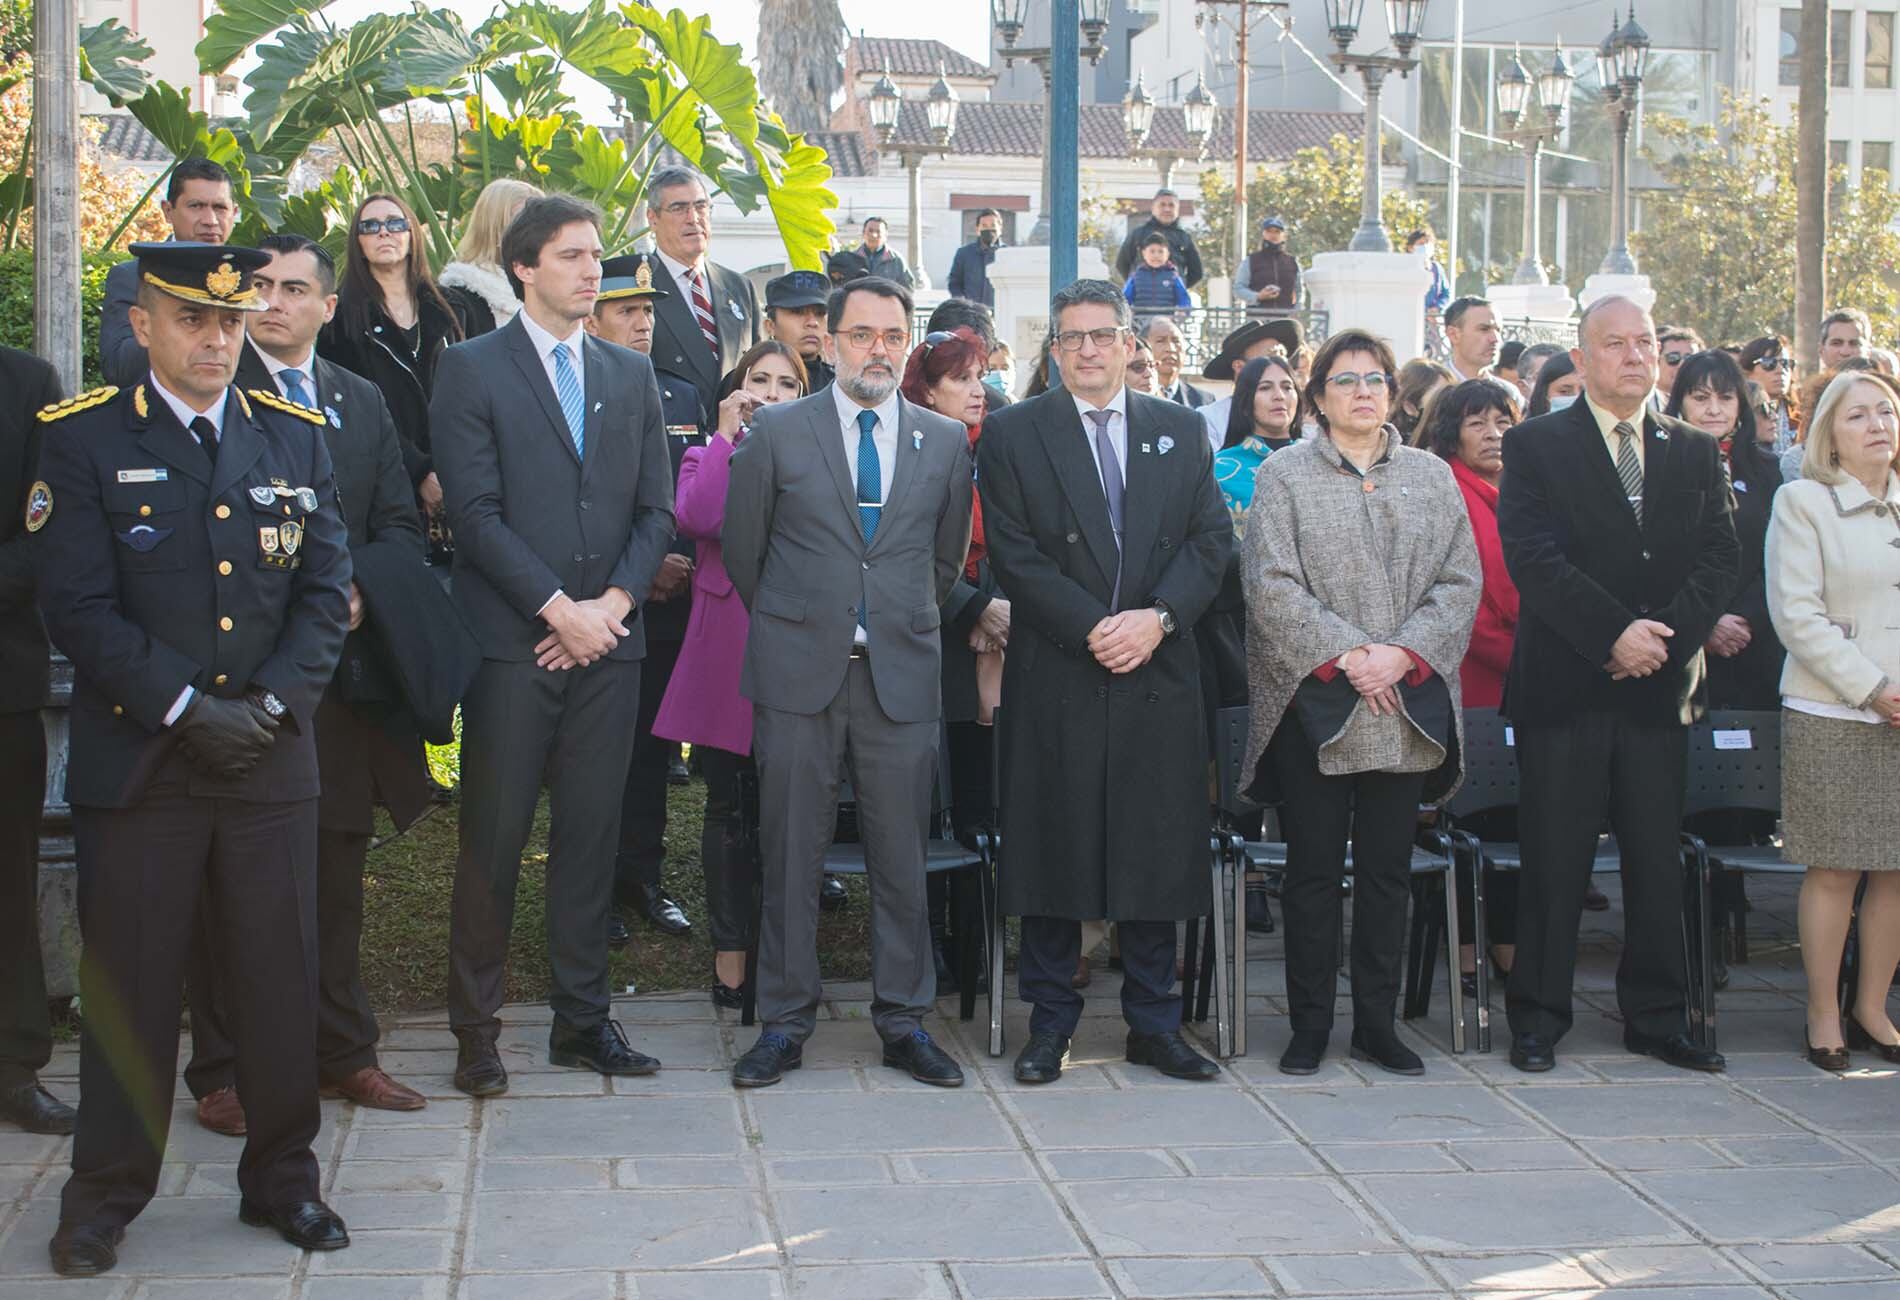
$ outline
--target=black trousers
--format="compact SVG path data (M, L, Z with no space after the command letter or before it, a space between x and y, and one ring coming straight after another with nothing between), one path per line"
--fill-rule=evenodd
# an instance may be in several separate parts
M758 916L761 875L758 839L745 833L746 813L755 828L758 824L758 789L752 758L709 746L695 746L707 789L701 848L710 937L715 952L746 952L751 946Z
M614 873L614 899L620 905L637 906L644 902L643 890L661 886L664 857L669 765L679 753L679 742L654 736L651 731L682 647L682 641L649 640L641 666L638 709L633 746L621 804L620 833Z
M176 756L159 771L139 805L125 809L75 808L84 1007L80 1071L81 1105L69 1180L62 1194L62 1222L125 1225L138 1215L156 1189L170 1122L177 1054L181 983L190 947L202 921L209 924L236 1045L236 1083L245 1103L248 1132L236 1175L243 1197L261 1205L280 1205L319 1197L319 1168L310 1146L320 1126L316 1061L315 802L261 803L191 796L184 761Z
M1656 1038L1686 1030L1687 961L1683 931L1683 876L1678 838L1686 783L1687 729L1681 725L1642 723L1614 713L1586 713L1557 724L1516 725L1522 857L1516 956L1505 1005L1512 1033L1536 1033L1556 1042L1572 1025L1572 993L1580 916L1606 808L1620 857L1627 928L1616 980L1619 1008L1629 1029Z
M45 789L46 744L44 731L38 711L0 714L0 1088L30 1082L51 1058L51 1031L38 924L38 839Z
M604 659L585 667L550 673L530 661L485 660L463 700L462 784L458 852L450 921L449 1015L451 1028L497 1038L521 862L544 781L550 794L549 847L545 886L546 930L552 989L549 1000L557 1021L589 1030L608 1018L610 993L606 926L613 885L613 858L639 699L640 661Z
M1080 954L1080 920L1027 915L1021 919L1019 962L1019 996L1031 1005L1030 1033L1074 1034L1083 1006L1083 995L1071 985ZM1175 987L1176 922L1116 920L1123 971L1121 1002L1124 1018L1131 1031L1145 1035L1178 1031L1181 1021L1181 999Z
M1425 773L1370 772L1337 776L1320 773L1316 749L1291 709L1276 731L1269 750L1285 801L1281 813L1289 852L1283 895L1286 992L1292 1029L1329 1032L1333 1024L1348 839L1353 858L1353 916L1349 959L1355 1028L1380 1033L1390 1030L1396 1017L1410 889L1410 863Z

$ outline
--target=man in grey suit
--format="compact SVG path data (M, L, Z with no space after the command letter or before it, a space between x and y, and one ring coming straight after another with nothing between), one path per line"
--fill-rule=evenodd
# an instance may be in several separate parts
M451 917L450 1022L459 1043L455 1086L474 1097L500 1094L508 1084L496 1047L517 878L543 780L550 786L552 819L547 879L547 928L554 1017L549 1062L614 1075L652 1073L660 1063L633 1050L610 1013L606 932L623 791L634 738L644 637L634 593L647 594L673 536L672 476L658 386L648 359L585 333L601 280L600 212L590 204L558 193L529 200L503 233L500 261L524 308L507 326L443 353L429 423L458 553L453 595L485 659L463 702L460 839Z
M958 1087L963 1073L920 1026L936 995L925 894L925 834L933 790L941 708L939 606L962 571L969 543L973 484L967 435L961 425L905 401L895 390L909 343L910 293L893 282L867 276L834 290L828 305L826 349L837 370L832 388L798 401L757 410L750 433L733 458L722 540L726 569L751 614L740 688L755 708L754 753L759 773L764 902L759 944L757 1005L764 1032L732 1070L736 1087L768 1086L799 1065L822 989L815 945L820 882L844 767L850 770L872 894L873 1022L884 1043L883 1062L929 1084Z
M160 203L161 212L170 226L173 240L222 245L228 242L238 216L229 174L220 164L202 157L183 161L170 173L166 196ZM146 352L134 336L128 313L136 301L139 283L137 258L114 265L107 274L101 311L101 369L107 383L128 388L144 380L149 368Z

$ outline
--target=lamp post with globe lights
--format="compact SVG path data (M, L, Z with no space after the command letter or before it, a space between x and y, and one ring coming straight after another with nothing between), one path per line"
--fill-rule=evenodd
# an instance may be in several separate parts
M1365 169L1361 224L1347 247L1350 252L1391 252L1391 243L1383 227L1381 211L1380 102L1383 80L1393 71L1405 78L1418 62L1410 56L1421 32L1427 0L1384 0L1393 54L1354 55L1349 50L1359 31L1365 0L1324 0L1328 32L1336 48L1332 61L1343 71L1356 71L1361 75L1365 99Z
M931 288L922 253L921 230L921 161L926 157L945 153L954 135L960 99L941 68L939 77L926 93L923 104L927 141L897 139L903 105L903 95L886 70L868 95L868 109L881 152L896 152L907 171L908 192L907 260L915 289L924 290Z
M1159 167L1161 188L1171 188L1174 168L1179 161L1201 159L1211 130L1215 101L1201 79L1184 99L1180 107L1182 132L1186 145L1162 145L1148 143L1155 132L1157 106L1145 86L1145 79L1139 75L1122 101L1123 121L1131 155L1155 160Z
M1605 106L1612 116L1614 131L1612 170L1612 242L1599 270L1599 274L1633 276L1640 274L1637 262L1629 247L1629 173L1628 140L1631 125L1637 111L1651 40L1637 21L1632 3L1627 20L1619 27L1612 18L1612 30L1599 46L1597 53L1599 80Z
M1525 180L1522 258L1511 282L1515 285L1546 285L1549 281L1540 258L1540 163L1543 146L1559 139L1575 79L1559 48L1553 50L1551 62L1533 78L1515 53L1497 80L1497 101L1503 137L1523 148L1525 160Z

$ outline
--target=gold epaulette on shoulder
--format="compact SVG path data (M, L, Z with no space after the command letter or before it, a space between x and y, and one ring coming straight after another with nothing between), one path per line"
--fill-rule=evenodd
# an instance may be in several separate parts
M104 386L46 406L37 413L37 419L44 423L51 423L76 413L105 403L117 395L120 390L115 386Z
M274 391L262 389L247 390L250 397L262 405L293 415L316 425L326 424L326 418L322 413L314 409L284 398Z

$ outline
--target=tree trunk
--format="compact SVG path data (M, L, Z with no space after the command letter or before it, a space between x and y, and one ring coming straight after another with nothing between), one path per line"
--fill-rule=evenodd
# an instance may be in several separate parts
M1827 126L1827 101L1829 81L1829 16L1827 0L1803 0L1799 39L1799 75L1796 168L1797 207L1794 347L1801 373L1812 372L1818 365L1819 323L1826 308L1825 268L1829 160Z

